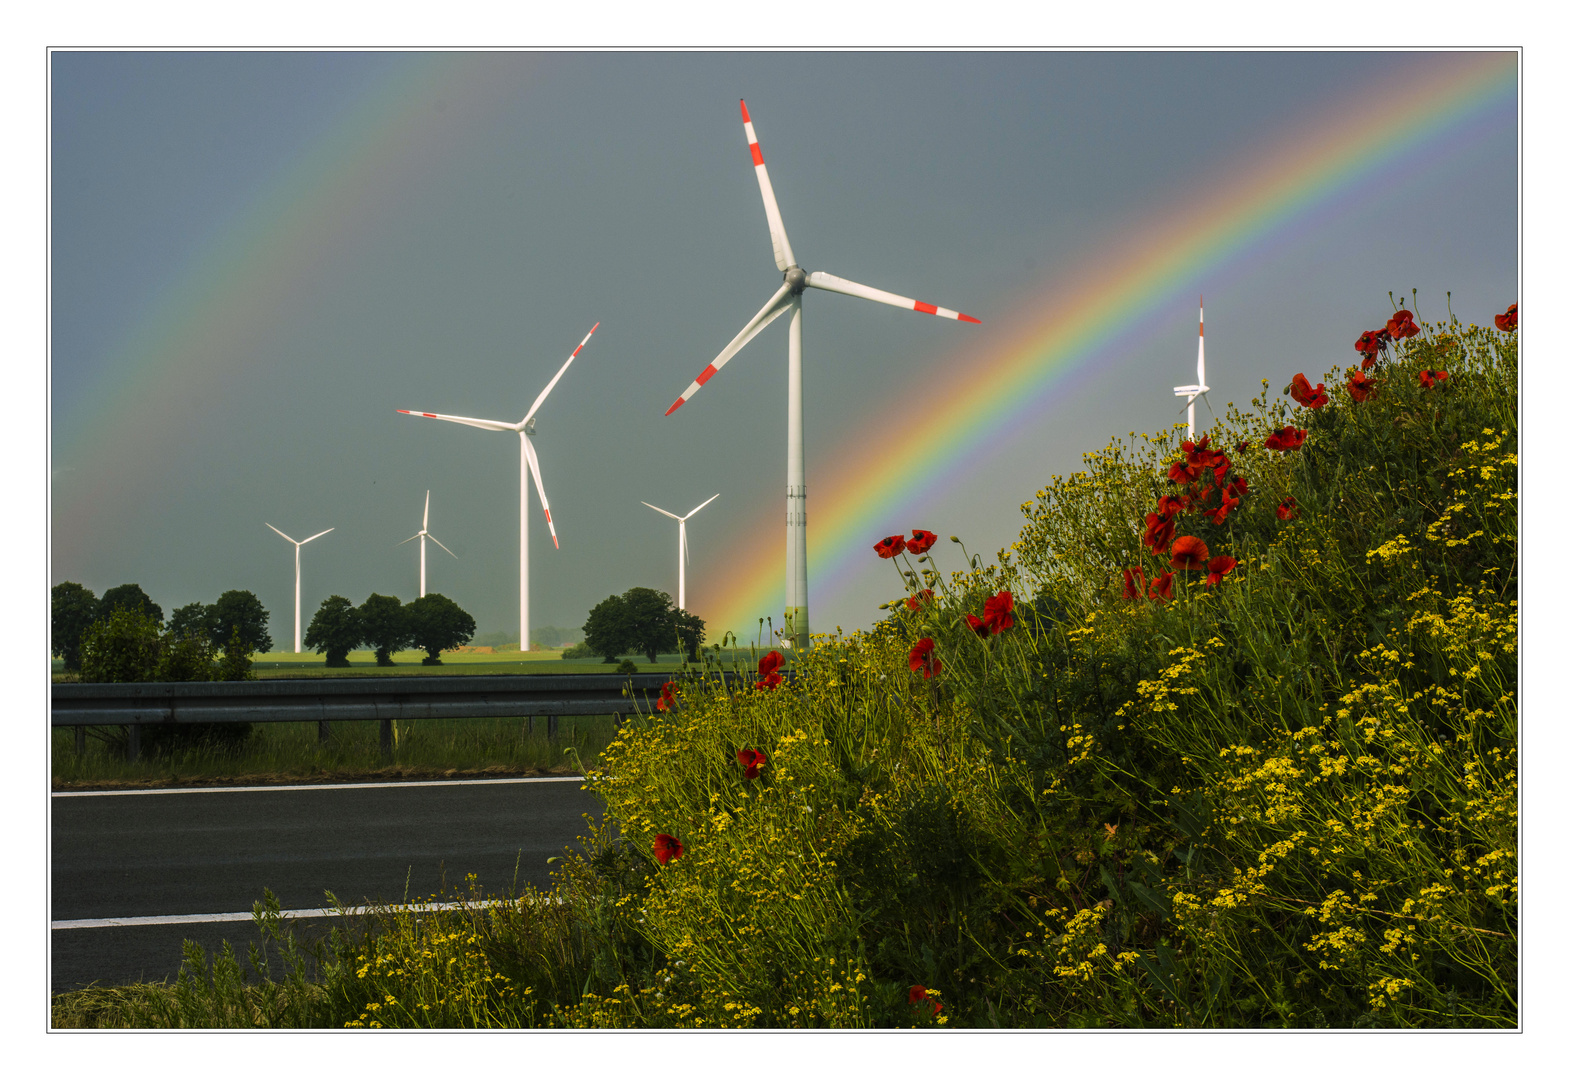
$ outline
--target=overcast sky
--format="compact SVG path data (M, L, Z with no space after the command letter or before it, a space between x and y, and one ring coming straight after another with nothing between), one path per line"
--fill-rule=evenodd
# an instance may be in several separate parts
M855 473L856 434L922 381L986 375L1076 273L1141 222L1163 222L1327 124L1362 124L1381 90L1455 66L1455 54L1275 53L54 53L51 62L51 582L138 583L166 610L240 587L260 596L280 646L292 631L293 551L264 521L298 538L335 528L303 551L305 620L328 594L417 596L419 515L429 488L432 532L460 557L429 549L429 585L473 613L482 631L516 631L519 460L515 437L397 415L402 408L516 421L594 322L602 327L541 410L536 444L562 548L553 550L536 502L531 505L533 624L579 626L595 602L639 584L676 592L675 526L640 501L682 513L721 493L690 525L689 607L711 621L735 604L710 584L739 561L767 559L780 578L772 616L782 604L786 319L775 322L674 417L662 413L779 284L737 102L748 100L793 247L802 265L977 315L978 328L814 291L807 297L805 403L809 500ZM992 553L1018 535L1021 501L1114 436L1171 426L1179 411L1170 387L1192 380L1197 293L1206 295L1209 377L1219 404L1351 361L1350 343L1416 285L1424 317L1443 315L1446 289L1463 321L1484 323L1517 298L1517 135L1513 102L1440 133L1231 260L1172 279L1140 334L1034 403L1024 424L965 460L963 474L867 526L865 562L812 587L812 629L869 627L893 582L869 548L883 533L924 527ZM772 518L780 551L754 552L746 539Z

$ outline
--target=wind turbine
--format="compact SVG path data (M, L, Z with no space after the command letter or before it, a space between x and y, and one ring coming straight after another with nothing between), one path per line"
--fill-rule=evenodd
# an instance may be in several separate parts
M296 541L268 523L263 523L295 546L294 628L294 653L298 654L302 651L301 646L300 571L300 548L305 544L334 530L330 528L301 541Z
M717 494L684 516L679 516L647 503L643 501L643 505L679 522L678 561L678 596L677 607L686 610L685 592L686 580L686 566L689 561L686 534L686 521L717 498Z
M1197 360L1197 385L1174 387L1174 394L1187 397L1188 440L1193 441L1195 437L1195 400L1199 397L1204 397L1208 406L1207 395L1210 389L1205 381L1205 364L1202 295L1199 310L1199 334Z
M787 647L805 648L809 645L802 391L802 300L807 287L815 288L972 323L981 321L958 312L863 285L820 271L808 273L799 266L788 239L751 118L743 99L741 111L746 138L762 196L777 269L784 273L783 283L759 311L697 377L666 412L667 417L685 403L741 349L778 316L790 311L787 423L787 467L784 641Z
M520 650L529 652L529 587L528 554L529 549L527 501L528 479L531 473L555 548L560 549L542 482L537 457L529 437L535 430L535 416L544 401L600 325L598 321L572 352L556 375L540 393L521 421L514 423L397 409L402 414L461 423L486 430L516 432L520 439L520 570Z
M416 539L420 539L420 588L419 595L422 599L426 594L426 562L425 539L428 538L455 558L459 558L448 549L436 538L428 532L429 497L431 492L427 491L422 529L413 536L402 542L397 547Z

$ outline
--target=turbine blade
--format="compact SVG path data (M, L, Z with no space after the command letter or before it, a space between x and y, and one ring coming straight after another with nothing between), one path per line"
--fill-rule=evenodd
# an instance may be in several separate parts
M687 520L720 496L717 494L688 513L685 517Z
M690 565L690 558L685 529L681 530L680 541L682 555L687 565Z
M432 535L427 534L432 542L434 542L445 551L446 551L456 559L458 557L436 538Z
M276 533L287 540L291 543L298 543L281 531L267 523L263 522Z
M299 542L300 545L307 543L334 530L330 528L308 538L305 540Z
M542 483L537 456L531 443L526 436L522 436L525 452L533 479L552 538L555 547L559 550L559 542L557 538L546 495Z
M674 520L680 521L681 519L676 515L650 504L643 502L642 504Z
M487 430L500 431L517 431L521 425L489 420L441 414L436 414L398 409L397 412L408 415L448 421L468 425Z
M782 223L782 219L753 124L743 99L740 104L745 133L759 184L769 228L777 269L782 271L797 264Z
M757 314L698 376L668 410L665 415L669 415L686 402L729 361L732 357L764 328L792 305L790 286L787 282L777 291Z
M813 272L807 276L807 284L812 287L879 302L906 309L971 323L980 323L979 319L956 311L870 287L822 272Z
M536 412L597 329L600 323L596 322L589 332L576 348L571 353L562 367L541 392L523 419L516 427L520 428L535 416Z
M1204 325L1202 296L1201 296L1199 314L1199 336L1197 360L1198 385L1205 385Z
M427 489L427 497L425 501L425 505L424 516L422 522L422 532L428 529L428 520L430 493Z
M416 533L416 534L394 546L402 546L402 545L412 541L421 537L422 533Z

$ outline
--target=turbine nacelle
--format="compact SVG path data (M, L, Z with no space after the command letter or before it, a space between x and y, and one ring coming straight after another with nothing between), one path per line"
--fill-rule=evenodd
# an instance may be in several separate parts
M784 273L783 280L788 287L790 295L801 296L808 284L808 274L798 266L791 266Z

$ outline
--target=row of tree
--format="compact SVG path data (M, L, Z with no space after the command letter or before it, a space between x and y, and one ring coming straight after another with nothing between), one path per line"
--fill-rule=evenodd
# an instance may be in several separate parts
M651 663L657 662L658 654L682 650L690 661L696 661L698 649L704 636L704 623L702 619L675 605L667 593L644 587L634 587L622 595L609 597L594 607L583 627L583 644L591 654L602 656L606 662L614 662L622 652L636 652L645 655Z
M428 652L422 664L441 664L440 652L470 642L476 630L475 620L455 602L438 593L430 593L404 605L397 597L372 594L357 608L346 597L331 595L320 606L304 634L305 648L325 655L327 667L349 667L348 653L365 645L374 650L378 666L392 666L392 653L415 646Z
M231 590L223 593L213 605L196 602L175 609L165 629L163 610L136 584L124 584L107 590L101 598L77 582L65 581L51 589L51 653L63 660L66 672L81 671L84 639L94 624L106 622L118 611L134 612L150 620L160 632L166 629L170 641L197 640L210 650L240 648L246 653L270 651L273 642L268 632L269 615L256 596L248 590Z

